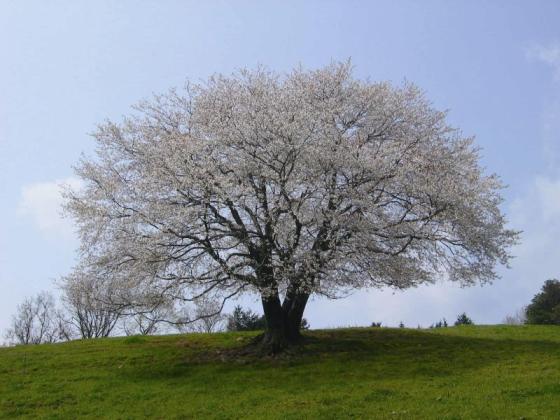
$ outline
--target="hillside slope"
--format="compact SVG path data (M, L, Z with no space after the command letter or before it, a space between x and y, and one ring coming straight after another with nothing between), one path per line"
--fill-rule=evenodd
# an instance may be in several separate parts
M72 342L60 344L0 349L0 417L101 418L135 418L148 416L158 418L348 418L558 418L560 411L560 328L539 326L478 326L427 330L364 328L312 331L307 334L307 343L302 353L258 361L252 356L232 357L232 349L244 346L254 333L199 334L167 336L116 338Z

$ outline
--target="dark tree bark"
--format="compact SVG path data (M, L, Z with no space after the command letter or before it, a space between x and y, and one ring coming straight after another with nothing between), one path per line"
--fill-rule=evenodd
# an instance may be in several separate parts
M263 309L266 321L266 329L264 335L260 344L262 348L263 352L275 354L286 348L290 343L288 335L287 317L283 309L278 295L273 296L263 297L262 301Z
M291 287L287 292L282 304L277 293L271 296L261 298L266 321L266 329L260 344L263 352L273 354L279 353L291 345L298 343L301 339L301 334L300 329L304 311L310 294L295 291L295 288Z
M301 338L300 330L302 319L309 296L309 294L300 292L299 293L292 290L288 290L282 306L287 319L288 335L292 341L297 341Z

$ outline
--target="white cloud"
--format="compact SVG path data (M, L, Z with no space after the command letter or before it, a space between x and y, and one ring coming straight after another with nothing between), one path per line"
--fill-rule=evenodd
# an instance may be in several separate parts
M540 204L541 215L545 223L556 223L556 221L560 216L560 179L553 179L541 176L536 178L535 182L535 186Z
M509 216L514 227L523 230L522 242L518 249L519 258L527 270L531 269L535 272L553 272L560 269L558 262L560 258L560 249L557 245L558 237L560 237L560 225L557 221L560 216L560 179L552 176L538 176L534 180L530 188L521 195L513 202L509 212Z
M542 139L544 160L547 166L547 169L551 171L557 171L560 166L560 92L551 102L547 104L542 114Z
M18 208L18 215L24 217L31 219L34 224L44 235L49 236L63 237L67 238L72 237L73 230L71 221L62 216L62 189L65 184L78 190L81 186L81 182L79 179L70 177L65 179L48 182L40 182L24 186L21 191L20 200Z
M537 44L530 47L525 50L527 58L531 60L536 60L544 63L552 67L555 73L555 78L560 81L560 43L555 43L547 46Z
M552 95L550 95L542 112L542 128L542 145L544 160L547 165L549 170L557 170L560 164L560 92L558 89L560 86L560 41L546 45L540 44L535 44L525 49L525 55L528 60L543 63L552 69L555 83L550 85Z

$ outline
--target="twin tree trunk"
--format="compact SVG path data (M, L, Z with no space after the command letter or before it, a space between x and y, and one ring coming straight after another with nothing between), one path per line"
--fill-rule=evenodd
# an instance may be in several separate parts
M263 297L262 302L266 323L266 330L261 342L263 352L274 354L280 352L290 345L298 342L301 338L300 329L304 311L310 294L302 293L295 293L288 291L282 304L278 295Z

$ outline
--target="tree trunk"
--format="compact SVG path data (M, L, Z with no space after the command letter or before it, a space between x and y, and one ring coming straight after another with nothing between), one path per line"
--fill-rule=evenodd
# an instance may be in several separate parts
M276 354L284 350L289 346L298 342L301 338L300 328L303 315L309 296L308 294L287 293L282 305L278 295L270 296L261 298L266 321L266 328L264 336L261 342L263 352L271 354Z
M290 344L287 333L286 318L279 299L278 295L263 297L262 302L266 323L266 329L261 344L263 351L267 353L275 354L281 351Z
M297 341L301 338L300 329L304 311L310 294L298 293L288 290L282 306L284 312L287 318L288 334L293 341Z

